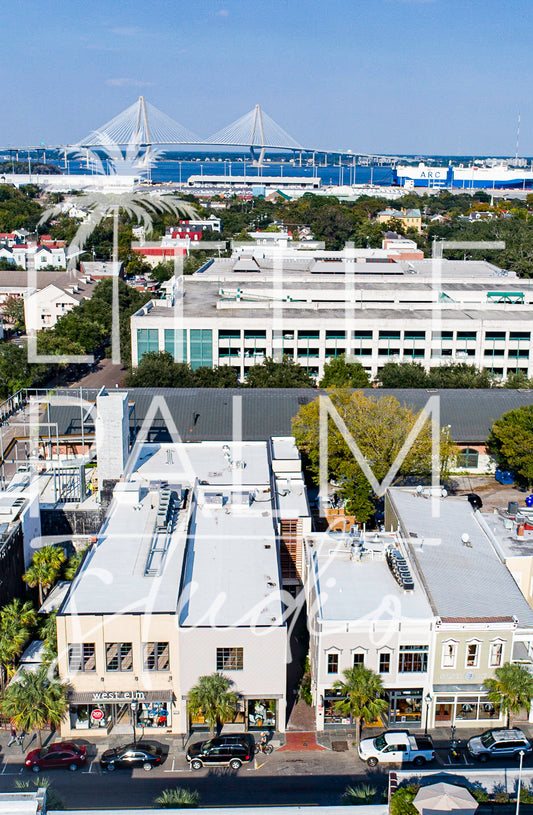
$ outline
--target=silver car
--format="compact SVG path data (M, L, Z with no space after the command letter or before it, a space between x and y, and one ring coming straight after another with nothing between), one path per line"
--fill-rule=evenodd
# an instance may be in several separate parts
M469 754L474 758L482 762L485 762L492 758L503 757L519 758L520 752L527 754L532 753L532 748L529 741L521 730L516 728L508 729L501 728L486 731L480 735L473 737L467 742L467 749Z

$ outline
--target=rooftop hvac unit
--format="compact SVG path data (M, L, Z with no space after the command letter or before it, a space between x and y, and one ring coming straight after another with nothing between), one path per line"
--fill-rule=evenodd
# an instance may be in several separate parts
M231 504L236 505L248 506L250 502L250 495L249 491L231 491Z
M406 591L410 591L414 590L414 582L408 565L405 559L399 550L391 548L387 550L386 559L390 570L399 585Z
M214 507L222 507L224 502L224 498L222 493L205 493L204 498L205 504Z

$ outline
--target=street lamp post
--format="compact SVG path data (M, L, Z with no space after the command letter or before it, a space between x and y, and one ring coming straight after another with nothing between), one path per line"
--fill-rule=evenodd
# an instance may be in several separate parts
M130 704L132 715L133 737L134 745L136 745L136 725L135 721L137 708L137 702L134 701L130 703Z
M424 732L426 736L428 732L429 710L432 699L431 695L428 693L425 698L426 709L425 724L425 728Z
M522 749L519 754L520 756L520 760L518 778L517 788L516 807L516 815L519 815L520 800L521 786L522 768L523 764L523 758L525 753Z

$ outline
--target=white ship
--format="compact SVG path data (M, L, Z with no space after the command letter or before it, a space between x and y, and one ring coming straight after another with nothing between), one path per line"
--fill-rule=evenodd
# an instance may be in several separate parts
M416 166L400 165L395 168L394 182L400 186L411 187L446 187L460 189L528 189L533 188L533 170L529 168L517 167L511 167L504 163L488 166L474 164L466 167L464 165L432 166L421 163Z

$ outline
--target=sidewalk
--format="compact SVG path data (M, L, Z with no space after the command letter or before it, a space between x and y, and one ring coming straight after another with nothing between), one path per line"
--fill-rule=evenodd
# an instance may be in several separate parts
M23 743L23 751L17 742L9 747L10 731L2 729L0 733L0 774L24 772L24 758L29 751L39 747L38 737L34 733L26 736ZM182 758L189 743L209 739L209 734L205 732L193 733L189 738L185 735L156 734L143 736L142 731L137 730L137 740L156 741L168 749L168 760ZM86 745L89 761L93 762L104 750L126 744L133 741L133 733L92 737L80 731L80 736L71 738L76 743ZM317 745L333 752L341 750L355 751L355 727L347 727L313 733L316 738ZM428 731L437 751L448 751L451 739L450 727L440 727ZM276 732L271 740L276 751L281 747L286 752L291 750L290 739L284 734ZM457 729L455 735L464 745L469 738L482 732L485 728L480 727ZM42 735L43 747L54 741L62 741L59 733L51 734L45 730ZM533 741L533 723L516 723L517 727L522 730L529 739ZM385 728L363 728L361 738L371 738L383 732ZM410 729L413 734L423 734L423 730ZM300 734L293 731L287 735L295 736L312 734ZM345 747L339 747L343 742L347 743Z
M355 726L337 728L325 731L319 731L316 735L318 744L332 750L332 743L346 741L349 749L355 749L353 746L356 736ZM428 729L428 734L432 739L437 750L448 750L451 738L451 730L449 726ZM464 744L473 736L478 735L486 730L495 728L487 721L485 726L481 723L471 728L464 728L456 727L455 738L460 740ZM376 728L364 727L360 738L373 738L385 731L386 727ZM513 725L523 731L528 739L533 740L533 723L518 722ZM414 735L424 735L424 729L407 728Z

